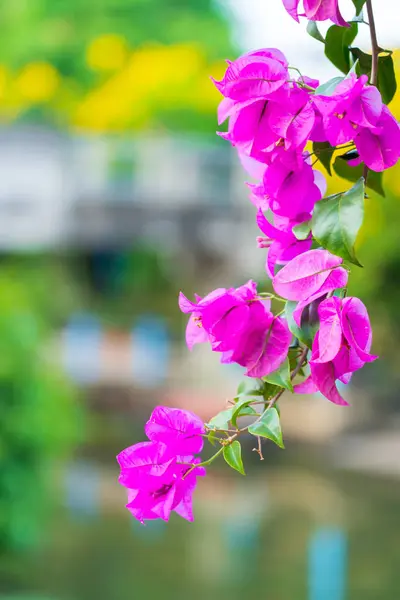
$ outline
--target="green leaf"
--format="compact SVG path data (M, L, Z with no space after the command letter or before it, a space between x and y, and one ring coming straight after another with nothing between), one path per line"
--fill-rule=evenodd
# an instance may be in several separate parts
M331 96L334 92L338 84L344 80L344 78L345 77L339 76L329 80L325 83L317 87L315 91L315 94L327 96Z
M237 420L240 416L251 415L257 413L252 407L248 406L254 399L247 396L242 396L236 404L232 413L231 421L233 426L236 427L237 425Z
M293 386L291 380L290 367L288 358L287 357L277 370L265 377L264 376L264 380L275 385L293 392Z
M245 473L241 456L241 445L239 441L235 440L230 444L223 447L223 455L225 460L229 466L237 471L243 475L245 475Z
M340 70L344 73L347 74L351 66L350 61L350 54L349 47L354 40L358 32L358 24L353 22L349 28L333 25L328 29L325 40L325 54L330 61Z
M325 248L334 254L340 256L356 265L361 266L355 254L354 246L358 232L362 224L364 215L364 179L361 177L352 188L346 192L327 197L316 203L314 210L312 221L312 230L314 238Z
M366 1L367 0L352 0L353 3L356 9L356 15L359 15Z
M382 99L385 104L389 104L396 93L397 85L392 53L385 50L380 49L384 54L378 56L378 79L377 86L382 95ZM358 48L355 47L350 49L353 56L358 60L356 69L357 75L366 74L370 79L372 66L372 55L364 52Z
M243 396L247 396L251 395L256 396L263 396L263 391L262 387L258 388L255 388L255 382L251 378L246 381L242 381L239 385L237 389L237 394L235 398L235 401Z
M333 169L338 176L352 182L358 181L363 175L363 165L361 164L354 167L348 165L346 161L343 157L339 156L335 160L333 164ZM385 192L382 183L383 173L379 172L369 171L367 180L366 187L385 197Z
M387 55L378 57L378 88L381 93L383 102L388 105L395 95L397 90L397 85L393 59L392 55Z
M265 401L266 401L273 397L279 390L278 386L275 385L267 382L264 382L264 386L263 390L264 390L263 396Z
M214 446L216 445L217 437L216 432L214 431L210 431L207 436L208 441Z
M258 421L249 426L248 431L253 435L267 438L271 440L280 447L284 448L279 414L276 408L274 407L266 409L266 410Z
M294 226L292 230L296 238L301 241L301 240L305 240L309 236L311 229L311 223L310 221L306 221L298 225Z
M308 22L306 30L309 35L315 39L325 44L325 40L319 30L317 25L315 21L310 20Z
M319 160L325 168L330 176L332 175L331 168L331 161L335 148L331 146L330 142L313 142L313 152L318 156Z
M236 408L234 405L233 407L220 412L209 421L206 425L207 429L229 430L229 423L231 420L233 412Z
M285 307L285 315L289 329L294 336L301 342L311 349L312 345L314 336L313 331L309 324L306 324L300 328L296 324L293 317L293 313L298 303L294 301L287 301Z

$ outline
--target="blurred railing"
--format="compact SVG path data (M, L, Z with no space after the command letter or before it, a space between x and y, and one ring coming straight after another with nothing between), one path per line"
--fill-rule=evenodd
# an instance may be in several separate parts
M243 176L235 155L229 148L191 137L142 137L128 138L67 135L54 131L37 128L14 127L0 130L0 249L34 249L38 248L124 246L137 237L156 237L161 244L173 239L175 244L185 244L189 230L191 244L211 225L220 231L250 218L244 198L248 195L243 185ZM227 235L214 236L209 229L210 244L228 245Z

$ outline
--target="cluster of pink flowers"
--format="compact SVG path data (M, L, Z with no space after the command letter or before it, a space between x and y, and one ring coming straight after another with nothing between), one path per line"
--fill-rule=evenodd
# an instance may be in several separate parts
M172 510L189 521L193 521L192 496L196 486L196 477L205 475L204 467L190 467L201 461L195 455L203 449L204 425L200 418L188 411L160 406L155 408L145 427L145 433L150 441L136 444L122 451L117 457L120 468L119 483L128 489L128 502L127 507L134 517L141 522L160 518L168 522Z
M250 406L252 400L237 404L239 393L225 420L211 434L225 433L219 440L221 447L212 458L203 463L197 455L202 449L206 429L199 417L187 411L163 407L156 407L144 429L149 440L126 449L117 456L121 468L120 483L128 489L128 508L139 521L158 518L168 520L173 510L189 521L193 519L192 496L198 476L205 475L204 466L221 453L232 467L243 473L240 444L235 438L247 428L237 428L237 417L256 413L258 424L247 427L251 434L277 440L281 432L276 404L285 387L298 393L320 392L331 402L341 405L347 404L337 388L337 382L348 384L354 372L378 357L371 354L372 332L367 310L359 298L347 297L348 272L341 257L315 246L312 229L318 237L315 222L323 211L314 209L326 193L326 180L313 166L318 160L317 148L351 150L350 167L364 162L366 170L380 172L394 165L400 157L400 126L382 101L379 90L368 83L368 76L352 74L320 87L319 82L301 75L294 78L285 56L277 49L266 48L248 53L229 63L223 79L214 83L223 96L218 109L219 125L229 119L227 132L218 134L236 147L243 166L259 182L250 184L251 200L257 209L257 224L263 235L257 238L259 247L267 249L266 271L276 294L258 293L256 283L252 280L237 288L218 288L204 297L195 296L195 303L180 293L179 305L182 312L190 315L186 330L186 342L190 350L198 343L208 343L213 351L221 354L221 363L235 363L243 367L247 376L261 380L280 369L274 377L257 383L264 386L249 393L263 396L264 412L259 414ZM332 20L336 25L347 26L339 11L338 0L302 0L302 14L299 0L282 0L293 19L303 16L316 21ZM321 237L321 243L347 257L335 244L343 231L342 215L337 215L340 232L332 244ZM305 325L319 327L312 341L307 337L301 349ZM276 316L271 309L271 296L287 304ZM315 142L315 153L306 149L309 142ZM319 206L331 207L333 196ZM363 189L361 179L353 188ZM295 378L299 375L305 379L299 384ZM335 222L337 209L329 224ZM289 370L294 358L296 367ZM266 414L268 422L260 423ZM235 429L229 429L229 419Z
M284 264L311 248L312 237L298 242L293 232L294 227L310 219L315 205L325 195L326 183L323 175L312 167L310 154L305 149L307 142L328 142L334 147L354 143L359 156L348 164L355 165L363 162L372 170L381 171L395 165L400 155L400 130L397 122L382 101L380 93L376 87L368 85L366 75L358 77L353 72L337 84L330 96L318 93L318 81L300 76L296 81L290 77L290 68L284 55L278 49L263 49L248 53L228 65L224 78L214 83L224 96L218 111L220 124L229 117L228 132L218 134L235 146L247 163L256 161L261 182L251 185L251 200L259 209L257 221L264 236L258 238L259 247L268 248L266 268L269 276L274 277L275 264ZM266 210L270 211L272 223L263 216Z

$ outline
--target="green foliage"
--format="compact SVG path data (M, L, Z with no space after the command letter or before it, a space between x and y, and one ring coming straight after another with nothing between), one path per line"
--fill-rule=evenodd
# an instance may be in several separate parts
M322 84L316 88L315 93L319 95L331 96L335 91L337 85L344 80L344 77L340 76L332 78L323 84Z
M228 430L230 421L235 407L233 407L220 412L211 419L205 426L210 429L223 430Z
M309 35L318 41L325 43L325 40L319 30L318 27L317 23L314 21L310 20L308 22L306 30Z
M333 163L333 170L338 176L352 182L358 181L363 175L364 166L362 164L355 166L349 166L346 159L346 155L342 156L338 156ZM375 172L370 170L365 185L368 188L374 191L384 197L385 193L382 183L383 173L381 172Z
M289 360L287 357L285 360L276 371L270 374L264 378L265 381L272 384L288 390L293 392L293 386L291 380L290 367Z
M359 15L366 1L367 0L352 0L353 3L356 9L356 14Z
M279 414L276 407L266 409L261 417L256 422L249 426L248 430L252 435L269 439L281 448L284 448L280 418Z
M381 51L381 52L378 58L378 81L377 86L382 95L382 99L385 104L389 104L396 94L397 86L393 57L391 52ZM365 74L370 78L372 66L372 55L364 52L358 48L355 47L350 49L354 59L357 59L356 72L358 75Z
M294 226L292 230L295 236L298 240L306 240L310 233L311 229L310 221L306 221L298 225Z
M355 242L364 217L364 179L360 178L356 184L347 191L342 193L333 195L323 199L315 205L312 221L312 231L315 238L322 246L331 252L359 266L361 266L355 254Z
M228 445L224 446L223 451L223 455L225 460L229 466L239 472L240 474L245 475L245 473L241 455L241 445L238 440L234 440L233 442Z
M2 467L0 471L0 549L23 548L35 542L40 535L40 525L44 521L51 506L52 491L49 486L50 469L54 461L64 457L79 435L81 416L74 391L66 381L57 372L56 367L42 357L48 343L48 323L45 317L39 291L40 283L31 286L28 272L3 263L0 276L0 450ZM55 286L47 280L48 272L42 271L41 282L48 290Z
M358 24L353 22L349 28L341 27L334 25L328 29L325 40L325 55L335 66L345 74L347 74L351 66L350 61L350 52L349 47L355 38L358 32Z
M329 142L313 142L312 148L314 153L318 156L319 161L325 168L330 176L332 175L331 166L331 162L332 158L335 148L331 146Z

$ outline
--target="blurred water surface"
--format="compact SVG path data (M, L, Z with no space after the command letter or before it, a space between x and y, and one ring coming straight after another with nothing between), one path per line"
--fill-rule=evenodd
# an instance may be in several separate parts
M345 473L318 465L315 455L293 450L283 455L258 463L253 463L246 478L231 477L217 467L199 484L195 504L195 522L190 524L174 516L169 523L153 522L143 526L132 519L127 511L123 511L124 491L115 487L116 467L91 462L74 463L64 470L61 479L64 490L69 489L48 527L42 531L39 548L32 554L7 559L7 573L3 598L34 600L129 600L133 598L196 599L213 598L238 600L244 597L258 597L272 600L391 600L397 597L400 588L398 531L400 526L399 502L400 484L389 480Z

